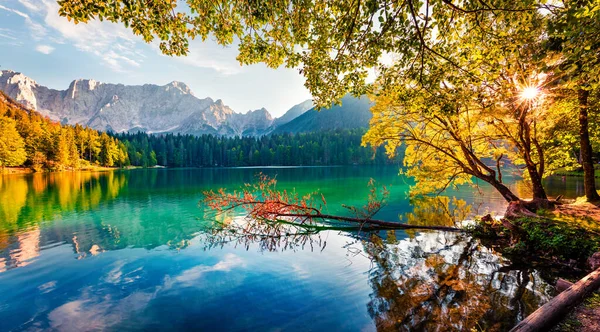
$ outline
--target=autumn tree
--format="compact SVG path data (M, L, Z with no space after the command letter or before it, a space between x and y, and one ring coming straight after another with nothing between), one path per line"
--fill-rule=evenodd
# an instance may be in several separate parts
M515 1L502 0L484 1L465 1L433 0L425 2L414 0L402 1L257 1L249 2L190 0L185 2L159 1L103 1L61 0L59 13L77 23L97 19L123 23L148 43L158 37L163 54L184 55L189 52L189 39L213 37L221 45L236 43L239 50L238 60L242 64L262 62L273 68L283 65L298 69L306 78L306 85L314 97L317 106L328 106L349 92L359 95L369 92L378 94L392 84L403 90L406 86L427 90L413 102L433 102L424 97L427 91L434 101L449 97L443 111L448 113L457 101L463 108L476 103L481 110L491 109L481 103L498 102L504 115L502 121L490 116L497 113L479 113L478 126L487 121L500 137L496 139L485 138L495 155L482 157L493 158L498 165L514 150L513 161L522 162L533 185L535 198L546 199L541 180L546 172L540 141L542 134L539 124L531 118L532 107L507 107L507 103L514 103L514 85L529 79L537 80L541 72L555 80L554 85L563 85L570 81L579 96L581 151L586 177L587 198L595 199L596 193L593 187L593 168L587 127L588 93L595 89L597 52L598 3L594 0L551 2L537 0ZM480 158L477 162L472 156L464 160L471 173L478 174L493 185L502 184L497 170L493 170ZM566 79L556 77L565 66L550 66L543 62L556 58L573 69ZM376 92L367 81L369 70L376 68ZM451 95L451 90L457 87L463 90L465 100L458 100ZM467 142L467 151L474 140L463 130L458 140ZM411 110L428 117L428 106ZM490 150L479 141L477 148L488 154ZM476 132L474 124L458 123ZM410 69L411 75L397 75L398 69L406 73ZM490 63L478 69L482 59ZM500 92L494 97L491 90L500 88ZM484 97L478 102L476 93L483 93ZM392 59L391 64L382 62L385 57ZM457 149L461 153L461 146L445 146ZM556 50L558 55L549 54L548 50ZM502 192L508 200L511 194ZM442 70L452 74L441 75ZM485 87L490 81L494 87Z
M0 132L2 133L0 136L0 167L13 166L19 166L23 164L27 158L24 140L17 131L15 121L9 118L0 115Z
M43 117L39 113L25 108L0 92L0 118L2 118L2 143L0 147L0 153L4 158L0 164L4 166L27 166L37 171L45 169L57 170L70 169L77 169L81 167L81 156L85 155L85 150L89 152L90 162L98 162L101 154L108 161L109 155L113 164L121 166L127 165L129 159L125 146L121 142L105 133L101 136L96 130L79 126L66 126Z
M561 7L551 10L552 17L549 21L548 34L550 38L547 47L552 55L557 56L557 62L548 68L561 77L561 88L566 90L565 97L577 96L581 162L584 172L584 186L586 198L591 201L600 201L600 196L596 190L595 179L595 174L592 157L592 146L589 131L589 110L593 109L590 100L594 94L600 92L600 59L598 55L600 48L600 3L593 0L586 0L582 1L561 1Z

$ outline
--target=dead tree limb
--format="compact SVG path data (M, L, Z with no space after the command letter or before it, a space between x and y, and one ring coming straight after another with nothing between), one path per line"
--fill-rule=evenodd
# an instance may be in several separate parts
M511 332L522 332L545 331L560 321L569 310L581 302L591 293L600 287L600 268L598 268L558 295L531 314L512 329Z

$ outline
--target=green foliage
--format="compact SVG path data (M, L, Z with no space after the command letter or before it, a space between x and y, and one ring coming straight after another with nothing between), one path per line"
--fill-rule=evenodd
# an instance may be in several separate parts
M524 217L510 222L516 226L512 231L503 226L503 222L488 218L483 218L465 227L466 231L475 237L484 240L488 240L500 245L502 252L513 257L541 257L549 259L555 259L566 260L573 259L580 263L584 263L589 256L600 249L600 235L589 228L572 221L565 221L548 217L542 217L534 218Z
M588 230L570 223L568 223L553 219L543 219L523 218L516 221L525 231L525 242L529 249L542 253L549 257L555 256L564 259L575 259L579 261L584 261L592 254L598 250L599 244L599 236Z
M148 135L144 133L126 134L116 134L115 137L124 144L128 152L131 165L146 167L157 165L172 167L227 167L280 165L284 166L311 165L325 166L330 165L379 165L396 163L399 161L387 159L382 148L377 151L361 146L361 138L364 133L364 129L353 129L291 134L276 134L260 137L222 137L211 135L194 136L190 135Z
M24 108L0 93L0 157L0 166L26 166L38 171L45 169L55 170L78 169L84 164L95 164L103 166L122 166L128 164L128 157L124 146L114 138L91 129L80 126L63 126L46 118L35 112Z
M474 223L466 225L464 228L466 232L477 238L482 239L495 239L499 237L499 233L501 233L496 225L492 225L492 223L479 220ZM504 229L503 227L500 229Z
M306 85L314 97L317 106L326 106L341 99L348 91L360 96L369 89L367 82L368 70L377 67L384 73L386 66L380 66L378 60L383 56L396 56L396 61L417 66L422 57L435 57L445 62L445 54L452 47L447 44L463 29L463 21L480 22L474 28L484 30L490 26L483 18L494 16L493 24L511 28L510 34L505 32L501 36L507 38L526 32L532 25L520 24L529 20L544 5L544 1L510 1L506 0L453 2L441 0L423 2L418 0L401 1L291 0L266 1L190 0L183 2L159 0L150 3L142 0L105 0L99 1L59 0L59 14L77 23L97 19L121 23L148 42L159 39L161 52L170 55L186 55L189 51L189 40L194 38L211 39L222 45L237 43L239 52L238 61L242 64L264 63L273 68L284 65L290 68L299 67L306 78ZM514 50L520 45L516 42L506 44L506 50ZM496 36L495 32L490 32L485 38Z

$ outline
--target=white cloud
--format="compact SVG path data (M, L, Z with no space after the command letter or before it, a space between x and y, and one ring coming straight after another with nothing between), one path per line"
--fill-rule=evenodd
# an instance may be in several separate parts
M30 17L26 14L20 11L6 7L2 5L0 5L0 9L10 12L11 12L20 16L24 18L28 18Z
M54 47L47 45L39 45L36 47L36 51L37 51L44 54L49 54L53 52L54 51Z
M54 1L42 0L41 13L45 26L59 35L51 38L58 43L70 43L79 50L85 52L90 53L98 57L104 65L116 72L127 72L130 67L139 67L143 57L136 48L136 37L126 28L118 24L93 20L88 23L75 24L58 15L58 4ZM30 7L21 2L28 8Z
M38 12L42 10L42 7L38 5L36 5L32 3L28 0L19 0L19 3L31 11Z
M190 42L188 55L184 56L174 57L175 60L189 66L214 70L224 75L232 75L240 73L243 69L236 59L237 53L237 45L231 45L227 47L220 45L213 41L209 40L203 41L197 40ZM159 48L160 41L155 40L152 44L153 49L159 54L164 56Z
M0 33L0 38L3 38L12 40L16 40L18 39L10 35L6 34Z
M45 28L40 24L36 22L28 15L18 10L6 7L7 6L0 5L0 9L13 13L24 18L26 24L31 32L32 38L36 40L40 40L46 36L47 32Z

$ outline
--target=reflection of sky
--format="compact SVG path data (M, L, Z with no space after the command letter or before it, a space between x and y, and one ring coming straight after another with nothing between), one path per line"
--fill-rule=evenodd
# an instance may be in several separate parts
M71 188L72 197L68 198L63 189L29 190L23 208L6 214L15 220L0 222L0 229L9 236L0 235L0 320L3 329L53 329L67 331L86 329L207 329L217 327L225 330L268 329L304 330L309 322L320 330L374 330L373 322L366 309L373 291L369 283L369 275L374 267L362 245L350 237L332 231L319 234L327 243L326 249L262 252L254 245L250 247L228 245L207 251L200 234L207 224L197 204L203 190L221 187L236 188L240 182L250 181L257 170L141 170L114 175L114 181L93 181L80 186L59 185L67 179L54 180L60 188ZM349 168L266 170L278 174L278 187L306 192L318 189L327 197L329 213L345 213L339 204L362 205L368 191L366 184L371 176L382 184L392 184L390 203L378 217L393 220L410 208L406 195L409 183L399 177L395 168ZM439 254L447 264L455 264L465 244L454 236L437 233L420 233L410 240L404 232L397 232L396 279L405 276L423 276L423 283L433 280L431 272L422 262L433 253ZM508 296L516 291L514 284L499 279L516 280L514 273L492 273L507 263L487 249L476 248L468 271L482 284L489 282L501 294ZM51 201L53 191L59 192L60 206L48 211L61 211L57 214L45 213L41 221L33 218L38 205ZM504 202L493 199L493 191L464 191L460 194L466 199L499 204ZM534 271L535 286L527 286L542 302L547 298L546 285ZM12 193L11 183L33 187L34 183L4 181L0 192ZM94 195L74 190L79 187L102 193L97 201Z
M347 317L347 326L369 326L370 318L364 309L368 300L369 286L363 274L370 264L364 257L346 257L346 252L338 245L345 242L344 238L333 233L327 236L332 240L332 249L321 253L308 251L275 253L260 253L255 248L248 251L229 247L204 252L202 243L192 239L191 246L178 252L161 247L154 250L130 249L104 252L99 255L82 260L66 259L74 256L67 244L44 250L36 263L0 274L0 291L3 295L0 306L0 317L9 328L40 329L51 328L62 331L74 331L90 329L174 329L220 327L227 330L275 328L302 330L309 316L312 323L331 328L339 326L339 315ZM52 268L59 263L60 269ZM314 307L320 308L316 313Z

